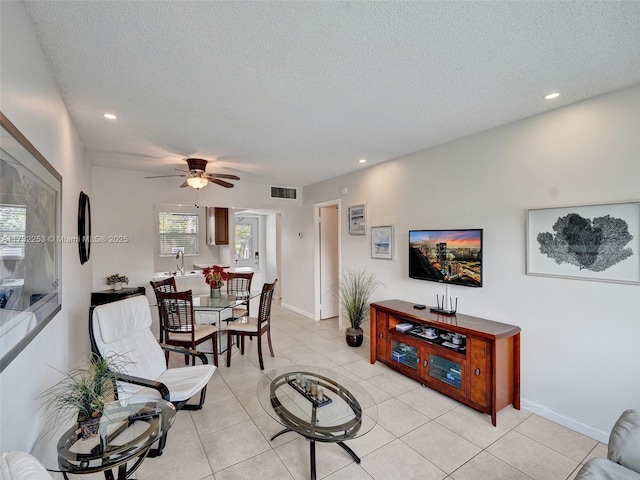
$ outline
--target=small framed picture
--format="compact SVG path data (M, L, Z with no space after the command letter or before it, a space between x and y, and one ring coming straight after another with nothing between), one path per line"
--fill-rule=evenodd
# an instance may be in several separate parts
M378 226L374 227L371 227L371 257L379 259L393 259L394 240L393 235L393 226Z
M366 227L365 208L365 204L360 205L352 206L348 208L349 223L349 235L366 235Z

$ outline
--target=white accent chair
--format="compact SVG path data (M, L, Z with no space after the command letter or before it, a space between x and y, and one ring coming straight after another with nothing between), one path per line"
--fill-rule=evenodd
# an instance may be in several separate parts
M178 410L183 409L196 410L202 408L205 399L207 385L217 367L208 363L206 355L195 350L158 343L151 330L151 316L150 307L146 296L134 296L119 301L91 307L89 318L89 326L93 352L103 356L119 356L124 363L123 368L124 374L119 375L118 388L118 398L142 397L147 398L162 398L173 403ZM167 368L163 350L199 358L202 364L177 368ZM161 454L166 436L163 436L158 450L150 452L150 456L156 456ZM196 404L190 404L186 402L200 392L200 401Z
M51 476L39 461L34 457L28 453L20 451L11 451L3 453L0 457L0 478L3 480L52 480Z
M617 421L612 429L609 440L607 458L594 458L586 462L574 480L640 480L640 410L626 410Z

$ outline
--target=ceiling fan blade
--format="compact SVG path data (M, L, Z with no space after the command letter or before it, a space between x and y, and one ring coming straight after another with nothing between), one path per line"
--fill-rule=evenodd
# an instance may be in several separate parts
M211 173L206 175L209 177L221 178L235 180L240 180L240 177L230 174L222 174Z
M150 176L144 177L145 179L152 178L157 178L174 177L185 177L185 175L180 175L176 174L174 175L168 175Z
M189 186L187 182L185 180L180 186L180 188L184 188Z
M209 181L218 185L222 186L226 188L232 188L235 186L234 185L228 182L214 178L208 178Z

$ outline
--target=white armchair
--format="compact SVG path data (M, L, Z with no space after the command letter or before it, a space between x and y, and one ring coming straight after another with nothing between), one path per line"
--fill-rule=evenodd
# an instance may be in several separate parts
M28 453L20 451L11 451L3 453L0 457L0 478L3 480L51 480L52 478L40 462L34 457Z
M90 336L94 352L102 356L119 355L126 362L122 367L125 374L118 374L118 398L143 397L162 398L171 402L179 409L189 409L193 410L202 408L205 399L207 385L217 367L209 364L205 355L197 351L158 343L151 330L151 316L150 307L146 296L134 296L119 301L91 307L89 319ZM167 369L163 350L173 351L183 355L195 356L201 360L201 364L176 368ZM196 404L187 404L188 400L200 392L200 401ZM161 454L164 440L157 452L150 452L151 456Z

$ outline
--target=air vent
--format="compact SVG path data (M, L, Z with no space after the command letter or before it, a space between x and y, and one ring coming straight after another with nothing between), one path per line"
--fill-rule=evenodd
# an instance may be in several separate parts
M271 198L284 199L293 200L297 200L297 189L289 187L281 187L271 186Z

